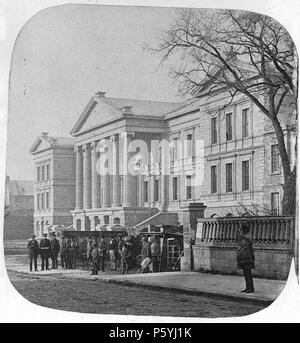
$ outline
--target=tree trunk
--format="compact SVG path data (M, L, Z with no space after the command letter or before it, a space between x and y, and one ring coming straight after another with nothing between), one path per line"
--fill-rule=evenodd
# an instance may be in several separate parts
M295 211L296 193L296 168L293 170L290 175L291 176L285 177L283 188L282 209L282 214L287 215L295 215Z
M287 215L295 215L296 186L296 166L291 171L291 163L286 147L284 139L284 135L281 124L275 115L273 120L272 120L278 144L278 148L281 160L283 171L284 180L283 187L282 210L282 214Z

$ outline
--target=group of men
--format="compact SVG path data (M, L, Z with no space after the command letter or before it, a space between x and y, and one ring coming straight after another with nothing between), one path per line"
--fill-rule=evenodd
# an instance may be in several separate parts
M92 275L97 275L99 271L105 272L105 263L106 255L109 254L110 268L113 271L119 270L124 275L132 265L136 265L137 256L141 255L142 260L141 269L142 272L150 272L150 267L153 272L159 272L160 248L154 236L150 238L150 243L147 237L143 238L142 242L138 239L131 236L119 234L110 238L109 243L106 242L105 237L101 235L99 243L95 238L89 237L84 248L83 254L91 267ZM52 265L51 269L58 269L58 256L60 252L62 268L72 269L76 268L76 262L79 256L79 247L76 240L68 237L62 237L61 244L54 233L51 234L51 240L47 238L47 233L44 233L39 245L35 235L33 235L27 246L29 251L30 264L29 262L30 271L33 271L33 264L35 271L38 271L37 260L39 254L41 258L41 270L49 270L49 260L51 257Z
M29 259L30 259L29 263L30 271L31 273L33 270L33 264L34 266L34 271L38 271L37 261L39 254L42 260L41 265L41 271L45 270L49 270L49 260L51 257L52 264L51 269L57 269L58 265L58 255L60 251L60 243L56 237L55 233L52 233L52 237L50 241L47 237L47 233L44 233L39 245L35 235L32 235L32 238L28 242L27 246L29 254Z
M87 258L91 263L92 275L97 275L99 270L100 271L104 272L105 268L105 257L108 252L109 254L110 264L110 268L113 272L120 268L121 271L126 269L126 265L127 259L130 257L131 253L127 247L132 244L130 243L128 237L124 238L120 233L117 240L115 237L111 237L109 243L107 244L103 236L100 238L100 242L98 243L95 238L93 240L90 236L88 239L87 246Z

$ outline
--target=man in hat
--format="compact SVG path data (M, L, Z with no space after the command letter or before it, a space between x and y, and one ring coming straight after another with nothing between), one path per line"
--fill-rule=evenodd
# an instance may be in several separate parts
M32 235L32 237L28 242L27 246L29 255L30 263L30 272L32 272L32 265L34 261L34 270L37 271L38 271L37 266L37 259L39 251L39 246L37 241L35 238L37 237L34 235Z
M51 269L57 269L58 267L58 255L60 251L60 244L57 238L56 239L56 235L53 231L52 236L52 237L50 245L50 249L52 265Z
M47 237L47 233L44 233L43 236L44 237L41 241L40 244L40 254L42 261L41 270L43 271L46 266L46 270L49 270L49 263L51 242Z
M99 267L102 272L104 272L105 268L105 258L108 247L106 242L103 236L101 236L99 246Z

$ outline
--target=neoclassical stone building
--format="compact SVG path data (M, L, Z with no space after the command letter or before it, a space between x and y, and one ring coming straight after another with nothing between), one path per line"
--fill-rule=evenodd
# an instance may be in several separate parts
M267 119L255 105L241 96L237 97L227 106L229 100L223 91L208 94L209 89L205 88L194 98L181 104L106 97L105 92L98 92L90 100L72 130L71 135L75 138L76 168L76 205L72 212L74 227L79 230L93 230L107 227L118 222L125 226L146 225L153 223L183 224L186 212L191 204L197 205L202 203L207 207L204 216L236 214L242 206L263 205L275 213L280 213L282 173L275 135L271 126ZM295 128L292 114L287 111L282 118L289 154L294 160ZM133 173L125 173L128 168L132 169ZM170 144L166 149L162 141Z
M52 137L47 132L43 132L36 140L30 150L32 156L35 164L35 177L33 195L34 193L34 232L39 237L46 232L47 227L54 225L72 225L72 216L70 211L75 208L75 161L74 146L75 140L71 137Z

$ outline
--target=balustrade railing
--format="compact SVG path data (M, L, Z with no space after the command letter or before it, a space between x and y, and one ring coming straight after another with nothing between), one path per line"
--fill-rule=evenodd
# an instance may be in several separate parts
M234 243L239 241L239 229L244 222L248 223L250 227L250 233L254 243L279 244L289 244L293 242L294 238L294 217L278 216L273 216L271 217L248 217L243 218L239 217L217 218L199 218L198 221L196 237L196 242L223 242Z

